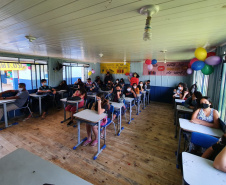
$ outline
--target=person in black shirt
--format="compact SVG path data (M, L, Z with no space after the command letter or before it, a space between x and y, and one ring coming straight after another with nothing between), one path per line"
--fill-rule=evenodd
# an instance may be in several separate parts
M136 98L137 95L136 94L133 90L131 86L128 86L126 89L124 95L125 93L125 97Z
M67 90L68 92L68 86L66 81L64 80L63 80L56 89L59 90Z
M106 113L107 115L108 116L104 118L101 123L102 126L106 124L107 122L111 117L110 109L110 105L107 99L105 99L105 97L104 93L98 93L96 96L96 100L97 100L94 107L94 110L97 111L98 114ZM92 126L90 125L92 124L86 124L87 135L88 135L87 139L82 145L82 146L86 146L91 143L91 146L96 146L98 142L98 128L97 123L93 124ZM91 126L94 134L95 138L92 142L91 133Z
M106 73L106 75L104 79L104 84L107 84L109 80L110 81L113 81L113 78L109 71Z

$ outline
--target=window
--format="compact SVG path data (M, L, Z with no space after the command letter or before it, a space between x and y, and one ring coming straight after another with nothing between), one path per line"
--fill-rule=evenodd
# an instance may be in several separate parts
M219 106L218 110L220 115L220 118L225 121L226 121L226 116L225 118L226 114L226 70L225 55L223 58L224 63L223 66L222 80L221 83L221 88L219 102Z
M63 80L67 80L66 81L68 85L73 84L79 79L77 78L81 78L82 81L84 81L84 67L79 67L77 63L63 63Z
M197 71L194 71L193 78L193 83L194 85L196 82L198 90L199 91L204 95L202 96L207 96L208 85L209 77L208 75L204 75L201 71L201 70Z
M18 89L18 84L21 83L25 83L26 85L27 90L36 89L41 85L39 81L43 78L47 79L47 83L48 81L48 70L47 61L36 61L33 59L10 58L7 57L0 57L1 83L0 87L0 91L12 90L13 89Z

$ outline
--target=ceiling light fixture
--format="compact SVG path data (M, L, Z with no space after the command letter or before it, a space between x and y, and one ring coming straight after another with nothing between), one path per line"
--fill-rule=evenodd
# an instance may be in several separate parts
M139 13L142 15L146 15L147 17L145 26L145 30L143 31L145 31L143 35L143 39L144 41L151 40L152 36L150 22L151 24L151 19L153 15L159 11L159 6L157 5L148 5L146 6L145 6L139 9Z
M36 40L36 37L34 37L29 35L24 37L26 38L30 41L29 42L35 41L33 40Z
M124 65L126 65L126 59L124 59Z
M166 58L166 54L167 50L163 50L159 52L165 53L164 54L164 63L168 62L167 61Z
M103 53L101 53L98 55L102 58L103 57Z

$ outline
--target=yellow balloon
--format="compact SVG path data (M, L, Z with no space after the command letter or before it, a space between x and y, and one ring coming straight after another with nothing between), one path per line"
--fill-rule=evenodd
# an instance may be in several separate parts
M201 48L197 48L195 51L195 57L199 60L204 61L206 59L207 55L207 51L203 48L199 47Z
M91 76L92 74L91 70L90 72L89 70L88 75Z

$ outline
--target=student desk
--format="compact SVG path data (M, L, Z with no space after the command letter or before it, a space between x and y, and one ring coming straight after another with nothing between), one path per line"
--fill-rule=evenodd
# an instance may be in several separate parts
M33 93L28 95L30 95L30 96L34 98L38 98L39 100L39 113L41 116L42 112L42 102L41 101L42 97L47 96L45 94L39 95L35 94L37 93Z
M101 92L105 94L107 94L108 98L110 94L111 94L112 90L107 91L103 91L100 89L99 88L99 92Z
M94 98L96 102L96 95L97 94L88 95L87 93L87 97L92 98Z
M83 101L83 99L74 101L72 100L67 100L67 98L64 98L59 100L62 101L64 106L64 120L60 122L62 123L68 120L69 118L70 120L70 116L67 120L66 117L66 110L65 110L67 103L70 104L76 104L76 109L77 107L76 111L78 112L78 103L82 101Z
M130 121L127 123L130 124L132 119L132 117L131 119L132 107L132 103L134 100L134 98L125 97L125 102L128 103L129 103L130 109L129 107L130 115Z
M138 103L137 107L138 105L137 111L137 115L139 115L140 109L140 104L141 98L141 94L137 94L137 99Z
M106 145L104 144L101 149L100 146L100 124L101 120L107 116L107 114L103 113L99 115L96 111L87 109L86 109L74 114L73 116L77 119L78 135L78 144L72 148L74 149L74 150L85 141L87 140L87 137L86 137L80 141L80 122L84 122L88 124L91 123L98 123L98 143L97 147L98 151L96 155L93 158L94 160L97 159L98 155L102 152L102 150L106 148Z
M68 91L66 90L58 90L60 91L55 91L60 94L63 99L63 97L64 93Z
M176 116L176 108L177 104L183 104L181 103L185 102L185 100L179 99L174 99L174 116ZM176 122L174 122L174 125L176 125ZM176 121L176 120L175 119L175 121Z
M18 149L13 152L7 155L0 159L0 184L3 185L41 185L45 184L64 185L73 185L77 184L82 185L91 185L90 183L71 173L50 162L47 161L23 149Z
M176 123L175 132L175 139L177 137L177 133L178 119L178 114L179 112L184 113L192 114L193 113L193 109L188 108L182 105L177 105L176 109L176 113L175 120L176 118L175 123Z
M0 100L0 104L4 105L3 106L4 115L5 125L6 129L8 127L8 123L7 112L7 105L8 103L12 103L16 101L16 99L10 99L6 100L8 99L2 99L4 100Z
M225 185L226 183L226 173L223 172L218 170L213 167L213 161L185 152L182 153L183 171L183 178L185 182L191 185Z
M121 127L121 119L122 121L121 116L122 118L121 114L121 110L124 105L123 103L112 102L108 102L113 106L115 107L113 108L120 111L120 116L119 114L120 120L119 124L120 123L118 134L118 137L121 133L121 130L125 129L123 128L125 127Z
M202 133L204 134L213 136L219 138L223 135L223 131L221 129L217 129L208 127L198 124L197 124L190 122L190 120L180 118L179 121L180 125L179 136L178 146L177 153L177 160L178 162L179 150L180 152L181 136L181 130L187 131L190 132L195 132Z
M146 95L146 91L141 91L141 92L143 95L143 110L145 107L145 103Z

